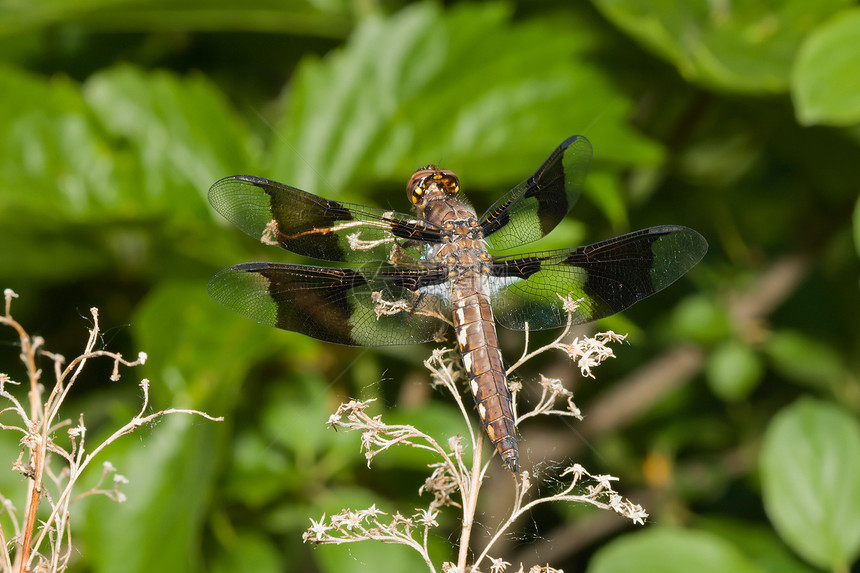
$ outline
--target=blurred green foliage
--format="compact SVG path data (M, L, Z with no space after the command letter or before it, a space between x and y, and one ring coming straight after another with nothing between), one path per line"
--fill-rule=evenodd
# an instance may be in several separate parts
M217 218L204 200L209 185L226 174L249 173L277 179L318 194L406 211L405 182L415 166L433 161L456 171L479 212L533 170L565 136L583 133L594 143L595 162L586 193L570 219L534 248L564 247L657 223L684 224L707 236L712 251L687 279L606 324L632 332L631 343L584 384L559 356L541 365L574 385L587 421L581 436L560 423L524 426L522 446L527 466L570 456L597 472L619 475L625 495L644 504L656 524L629 533L593 512L536 514L529 532L541 563L540 540L554 547L552 562L566 571L848 571L860 552L860 379L860 264L860 7L848 0L709 1L701 0L485 3L309 2L36 1L0 4L0 286L16 289L15 318L47 338L48 348L74 357L86 335L85 308L100 307L106 347L131 355L142 349L151 357L141 374L151 379L154 406L196 407L226 418L224 423L169 419L111 448L106 455L130 480L124 505L93 497L78 509L76 571L414 571L423 566L408 553L383 545L312 550L300 541L309 519L352 505L411 513L426 461L414 452L395 452L368 472L354 436L334 434L324 424L343 397L379 398L379 413L434 429L442 439L460 431L453 404L434 398L421 365L430 346L366 350L337 347L256 325L217 306L205 294L206 281L221 267L252 260L296 260L290 255L263 248ZM138 389L130 380L109 384L106 376L90 378L68 406L69 415L86 410L93 440L137 412ZM489 529L510 502L505 473L499 467L482 514ZM0 370L18 376L13 335L3 333ZM624 393L655 368L650 399ZM511 361L521 353L521 334L501 333L505 353ZM564 521L576 519L598 535L565 537ZM18 491L20 477L0 473L1 493ZM440 561L454 552L442 535L431 542ZM15 456L17 436L1 436L0 450ZM503 546L507 560L535 558L511 545ZM661 363L681 348L688 362ZM454 532L457 518L449 513L441 524ZM592 427L589 411L607 412Z

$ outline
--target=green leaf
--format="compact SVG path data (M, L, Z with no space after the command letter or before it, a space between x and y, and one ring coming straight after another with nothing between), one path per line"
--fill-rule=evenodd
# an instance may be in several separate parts
M202 196L210 183L228 174L244 172L258 163L259 145L232 113L223 95L202 76L196 75L181 78L166 72L146 73L130 66L121 66L93 75L84 86L84 96L109 134L130 143L136 153L135 161L140 170L140 180L134 189L137 202L142 197L174 211L188 203L198 215L204 213L204 203L186 192L178 198L194 197L191 201L177 202L176 187L196 189Z
M91 562L94 571L102 572L196 571L200 569L201 557L198 547L200 533L213 486L217 443L216 434L224 433L218 422L205 421L189 415L178 414L169 416L154 427L148 426L137 430L137 435L127 437L121 442L122 452L113 447L110 459L119 472L130 481L120 488L127 497L126 503L115 503L103 498L92 499L89 511L85 512L86 522L82 537L88 549L84 553Z
M849 125L860 122L860 7L844 11L820 26L805 40L799 53L792 74L791 85L798 121L805 125L825 124L830 125Z
M751 169L759 163L762 150L761 143L752 138L746 126L725 125L711 133L710 137L697 139L678 153L678 168L684 178L696 184L706 187L726 187L737 184Z
M526 178L565 137L583 132L593 141L598 159L650 166L662 159L660 147L631 129L628 120L633 104L601 70L575 54L582 43L574 29L555 29L547 22L508 24L508 9L501 4L457 5L445 13L434 3L415 3L388 19L368 18L354 32L345 47L320 60L306 59L298 70L287 101L288 111L273 146L271 176L312 191L322 188L338 194L352 183L381 178L403 182L419 163L438 162L460 174L464 189L516 182Z
M166 72L146 73L130 66L122 66L92 75L82 87L62 77L48 80L0 67L0 130L5 135L0 142L0 175L8 188L27 189L27 193L0 194L0 212L23 208L38 214L33 220L46 225L58 221L100 221L157 212L175 217L180 213L188 213L187 218L201 218L209 212L201 198L210 183L228 173L247 171L260 155L259 144L230 110L224 96L200 75L181 78ZM54 209L43 209L49 203Z
M112 204L119 189L126 188L113 163L113 159L89 113L78 86L66 78L60 77L49 80L0 66L0 144L0 177L7 192L0 194L0 213L13 221L25 216L34 224L48 228L57 220L78 221L103 214L103 208ZM51 205L53 209L45 209L45 205Z
M327 468L329 472L351 461L364 462L364 457L360 451L360 432L338 432L326 424L335 409L328 399L331 383L313 373L295 373L268 390L263 403L261 418L264 435L273 443L281 445L292 454L299 469L308 469L322 458L335 464L335 468Z
M233 463L226 476L224 489L227 496L251 507L262 508L283 498L285 494L306 495L308 483L327 483L349 465L363 466L366 460L360 450L361 432L338 432L328 426L327 422L334 409L329 385L320 377L309 372L292 374L268 383L261 397L253 399L253 418L238 423L250 424L251 428L242 430L232 443ZM253 488L246 487L249 482L256 484Z
M770 338L765 349L773 363L774 367L786 378L804 386L819 389L831 387L835 384L843 372L839 355L829 346L799 331L781 330L774 333Z
M25 3L8 3L3 5L3 18L0 22L0 31L4 35L22 34L38 36L45 29L56 31L64 26L73 27L79 36L86 29L121 31L152 32L166 36L179 30L186 32L239 32L279 34L297 34L303 36L341 37L348 31L349 17L367 7L340 0L315 1L295 0L255 0L238 3L231 0L208 0L204 2L193 0L150 0L146 2L131 0L77 0L73 2L50 0L32 0ZM162 43L173 42L163 38ZM65 43L73 43L67 37Z
M427 570L426 565L417 552L403 545L364 542L341 545L329 545L318 548L315 554L316 560L320 570L326 573L365 573L369 571L420 571Z
M626 535L600 549L589 563L588 573L622 573L626 572L647 573L688 573L694 571L698 573L756 573L760 570L731 545L722 539L712 534L673 528L655 528Z
M724 307L711 297L703 294L695 294L685 298L674 307L671 317L672 332L680 338L693 340L704 343L712 343L728 335L731 331L729 318Z
M859 194L855 206L853 216L853 223L854 237L855 249L860 257L860 196Z
M160 265L176 265L176 252L187 253L181 268L188 269L188 259L201 256L192 244L193 232L209 225L210 213L203 196L210 182L232 171L245 171L255 155L253 139L235 117L218 91L200 78L181 79L166 73L147 74L126 66L95 74L82 87L65 78L43 79L0 66L0 177L0 244L4 244L4 257L0 257L0 271L20 279L45 278L56 281L95 273L104 268L118 269L130 276L161 270ZM166 243L169 254L157 251ZM152 230L157 221L159 233Z
M707 378L712 391L723 400L732 401L746 398L755 388L761 379L763 372L763 367L757 355L747 344L735 339L731 339L717 347L709 356L706 371Z
M284 339L280 332L257 324L220 307L207 296L204 277L198 281L163 282L151 291L139 308L133 324L140 347L148 353L149 358L144 368L159 391L154 393L154 400L169 398L183 405L216 409L217 415L232 407L246 372L257 360L283 347ZM300 342L293 350L300 353L303 346Z
M706 0L663 0L659 2L642 2L638 0L595 0L595 4L605 16L628 34L676 66L681 74L690 81L719 90L753 93L780 93L787 88L794 56L803 38L814 26L842 8L854 3L850 0L783 0L775 2L764 0L750 0L743 2L710 2Z
M779 538L772 528L754 523L741 521L729 518L704 516L697 520L697 526L728 541L737 548L752 561L757 564L762 571L769 571L783 573L815 573L817 570L799 560Z
M238 431L232 436L231 451L232 462L226 472L221 489L224 497L229 500L236 500L251 508L261 507L283 495L286 488L285 478L289 473L290 465L282 451L272 447L270 439L252 431ZM253 488L246 487L249 482L255 483Z
M588 176L585 192L586 196L598 206L614 228L628 228L629 224L626 206L625 187L618 174L603 171L594 173Z
M92 238L79 235L74 241L68 241L67 227L57 228L50 228L29 217L17 218L17 223L8 217L0 225L0 242L3 246L3 255L0 259L0 276L51 282L73 279L106 268L110 262L105 256L97 241Z
M78 223L104 217L105 209L120 182L111 166L111 157L105 148L75 84L64 78L45 79L0 66L0 157L0 241L4 252L0 259L0 274L20 280L34 278L54 281L69 277L75 278L106 266L104 252L94 237L78 232L77 240L69 240L68 222Z
M759 461L762 474L762 487L765 509L776 530L787 544L802 557L817 567L832 570L846 570L860 553L860 427L856 418L832 404L805 398L784 409L774 417L766 431Z
M275 573L284 571L281 555L274 543L267 537L261 534L253 532L240 532L225 543L219 544L217 553L211 561L212 573Z

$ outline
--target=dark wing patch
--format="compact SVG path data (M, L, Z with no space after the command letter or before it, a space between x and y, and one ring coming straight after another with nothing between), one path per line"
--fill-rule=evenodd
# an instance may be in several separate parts
M209 190L209 201L218 212L250 236L267 244L277 245L296 254L323 260L346 262L390 261L394 256L404 260L418 259L423 254L420 243L441 241L441 230L425 221L400 213L326 199L286 185L260 177L237 175L218 180Z
M592 158L592 147L584 136L572 136L559 145L533 175L515 187L500 199L481 217L480 222L484 236L492 249L503 250L534 241L548 234L567 214L581 193Z
M433 340L447 327L441 317L451 315L445 302L429 294L421 295L416 291L434 287L448 280L446 269L439 267L389 267L337 268L271 263L246 263L224 269L214 276L208 286L209 295L219 303L259 323L301 333L323 341L354 346L380 346L418 343Z
M521 330L525 329L538 330L563 326L568 320L558 295L582 300L573 316L574 324L589 322L614 314L667 287L695 266L708 250L707 242L699 233L682 226L660 226L642 230L583 247L494 258L489 276L494 315L498 323L510 329Z

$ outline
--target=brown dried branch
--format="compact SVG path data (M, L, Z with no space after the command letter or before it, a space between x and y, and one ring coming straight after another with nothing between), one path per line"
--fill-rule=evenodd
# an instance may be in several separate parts
M103 466L102 476L94 487L76 496L72 495L84 471L104 448L142 425L166 414L181 413L198 415L214 421L222 420L199 411L184 409L168 409L144 416L149 406L148 380L142 380L143 403L138 415L89 452L85 446L86 427L82 415L76 425L66 430L71 445L65 449L53 440L55 433L72 424L69 420L57 420L61 407L89 359L104 357L114 360L111 380L119 380L119 366L133 367L144 363L147 355L140 353L135 361L126 360L118 353L94 349L99 338L98 311L91 308L93 322L84 351L63 368L64 358L43 349L44 341L39 337L30 337L24 328L11 316L11 301L18 296L7 288L5 295L5 315L0 317L0 323L15 329L22 350L20 357L25 366L29 384L28 398L29 413L7 386L16 384L8 375L0 373L0 397L11 403L0 414L14 414L18 422L0 423L0 430L20 432L22 450L13 468L28 479L28 491L24 513L20 520L10 500L2 497L2 508L10 517L15 529L15 535L10 541L0 528L0 540L5 550L0 553L0 564L6 571L64 571L72 554L72 538L70 524L70 506L75 500L92 495L103 495L117 502L125 501L119 487L127 481L107 461ZM36 365L39 356L49 359L53 365L54 381L47 399L43 400L42 372ZM47 518L37 523L37 512L43 499L52 509ZM63 462L58 472L53 471L50 464L53 455ZM113 488L102 487L108 476L112 476ZM58 495L51 494L48 484L56 489ZM10 550L20 546L13 559Z

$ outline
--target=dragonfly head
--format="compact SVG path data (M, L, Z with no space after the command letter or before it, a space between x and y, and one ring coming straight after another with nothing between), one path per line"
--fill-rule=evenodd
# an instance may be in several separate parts
M435 193L442 193L450 195L456 195L459 191L459 182L457 177L452 171L448 170L440 169L433 165L427 165L426 167L416 170L411 177L407 185L407 194L410 201L413 205L418 205L426 201L431 194Z

